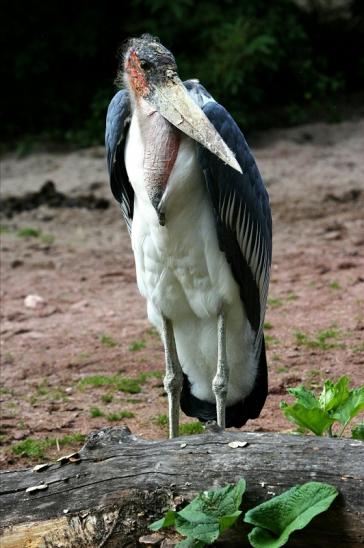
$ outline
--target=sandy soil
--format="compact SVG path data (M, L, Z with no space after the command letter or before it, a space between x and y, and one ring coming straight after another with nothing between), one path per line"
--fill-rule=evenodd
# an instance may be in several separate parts
M37 461L13 452L19 442L28 439L51 439L45 452L48 457L57 456L64 444L77 448L64 435L85 434L104 425L126 423L134 433L149 438L164 437L167 404L162 385L163 359L162 345L146 318L145 304L136 287L133 258L128 235L117 206L109 190L102 147L69 153L37 153L21 159L12 154L2 159L2 197L22 196L27 192L39 190L45 181L52 180L59 191L74 197L89 193L110 200L110 208L103 210L41 207L2 219L1 315L1 408L1 464L3 468L26 466ZM266 405L259 419L248 423L244 430L287 431L293 428L279 410L279 402L286 397L286 388L302 383L315 389L327 378L335 379L343 374L349 375L355 385L364 384L364 343L364 120L336 125L319 124L270 132L259 138L252 147L270 194L274 221L274 252L267 325L270 389ZM113 385L94 386L107 380L110 375L136 380L129 393L119 390ZM328 329L331 334L323 348L298 343L297 331L314 341ZM35 308L26 307L24 298L36 294L44 300ZM112 421L112 413L133 412L134 417Z

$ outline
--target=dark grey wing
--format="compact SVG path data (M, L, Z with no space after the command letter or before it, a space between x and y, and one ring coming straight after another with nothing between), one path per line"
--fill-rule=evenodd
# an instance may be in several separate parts
M267 300L272 250L272 223L268 195L252 154L243 135L229 113L211 97L209 93L195 79L184 83L190 95L201 108L234 154L242 169L243 175L225 164L205 148L199 145L199 161L204 174L206 185L211 198L220 249L224 252L235 279L239 286L241 298L248 320L255 334L254 347L257 367L255 382L249 395L235 404L226 408L226 427L240 427L250 418L258 417L266 399L268 389L267 382L267 367L263 326ZM201 420L216 420L216 404L201 400L192 395L188 379L185 377L181 397L181 407L186 414L197 417Z
M219 104L210 100L203 105L202 109L234 154L242 169L242 175L225 164L221 160L204 148L200 147L199 158L213 206L219 244L231 266L232 272L240 288L241 297L250 324L256 335L256 348L258 352L261 344L268 291L272 250L272 221L268 195L253 156L239 128L228 112Z
M113 195L120 204L123 215L130 233L133 218L134 198L134 191L131 185L126 171L124 159L125 142L131 118L131 111L129 93L125 90L121 90L114 96L109 105L106 120L105 143L107 154L107 162L111 188Z

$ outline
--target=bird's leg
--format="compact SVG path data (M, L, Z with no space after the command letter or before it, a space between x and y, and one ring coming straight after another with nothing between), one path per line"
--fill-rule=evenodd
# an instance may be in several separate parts
M212 388L216 399L217 425L224 429L225 427L225 413L227 392L229 373L226 356L226 338L225 317L223 311L221 311L218 316L217 326L218 342L218 354L217 371L212 383Z
M177 353L173 330L173 326L171 321L162 315L163 323L163 332L165 352L166 370L166 374L164 380L164 387L168 395L169 413L169 437L172 438L177 437L179 432L179 419L180 397L182 386L183 376Z

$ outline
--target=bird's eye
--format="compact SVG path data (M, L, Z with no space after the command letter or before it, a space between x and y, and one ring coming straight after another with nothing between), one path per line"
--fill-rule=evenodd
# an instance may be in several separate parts
M151 68L152 64L145 60L140 60L140 66L143 70L147 70Z

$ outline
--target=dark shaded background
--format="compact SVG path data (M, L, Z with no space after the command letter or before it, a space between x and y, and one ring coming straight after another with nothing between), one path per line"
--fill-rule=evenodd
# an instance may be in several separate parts
M364 2L358 0L339 2L342 7L323 9L324 1L262 0L224 0L219 2L184 0L132 0L128 2L47 1L33 0L26 2L4 0L2 6L0 35L3 60L0 66L2 99L1 118L1 141L11 145L33 139L69 142L78 146L103 142L105 109L116 88L113 83L118 65L117 52L119 46L127 37L147 32L158 35L162 41L175 55L182 78L198 77L214 96L230 110L244 130L299 123L319 117L334 121L339 120L348 104L354 109L364 85L364 27L363 22Z

